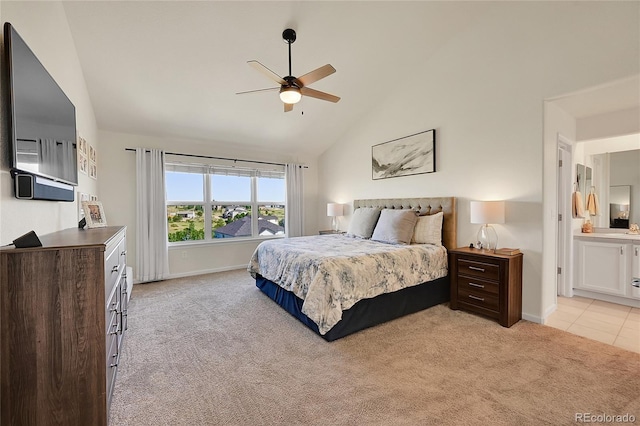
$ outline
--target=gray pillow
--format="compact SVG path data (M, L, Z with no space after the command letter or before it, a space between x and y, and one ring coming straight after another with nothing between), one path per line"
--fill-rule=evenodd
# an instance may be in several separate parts
M348 227L347 236L363 238L367 239L371 238L373 232L380 215L380 208L363 207L355 210Z
M381 213L371 239L377 241L395 244L410 244L416 223L418 218L415 211L411 210L404 210L384 209Z

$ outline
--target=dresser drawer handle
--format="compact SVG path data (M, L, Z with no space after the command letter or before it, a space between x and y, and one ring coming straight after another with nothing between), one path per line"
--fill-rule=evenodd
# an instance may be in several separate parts
M471 282L467 283L471 286L478 288L482 288L486 287L484 285Z
M127 252L126 250L125 250L121 252L121 256L125 256Z
M111 272L113 273L114 272L118 272L119 270L119 265L117 265L113 267Z
M485 269L483 268L471 266L468 266L468 268L472 270L481 272L485 272Z
M486 299L482 298L472 295L468 295L469 298L480 301L485 302L483 301Z
M110 368L114 368L118 366L118 363L114 363L116 364L110 364Z

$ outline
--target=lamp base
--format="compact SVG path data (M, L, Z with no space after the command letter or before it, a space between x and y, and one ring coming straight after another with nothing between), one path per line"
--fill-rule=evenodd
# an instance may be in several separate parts
M338 221L336 216L333 216L332 219L332 227L333 231L339 232L338 225Z
M485 224L479 230L477 236L477 244L478 248L492 250L496 249L498 240L497 234L495 230L491 225Z

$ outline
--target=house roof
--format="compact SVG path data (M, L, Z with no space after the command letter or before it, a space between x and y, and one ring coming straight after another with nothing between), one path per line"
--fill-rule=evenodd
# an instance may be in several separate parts
M246 216L214 230L217 233L234 237L251 236L251 216ZM280 232L284 232L284 228L281 226L271 222L265 217L259 217L258 222L258 234L262 234L266 230L267 230L274 235Z

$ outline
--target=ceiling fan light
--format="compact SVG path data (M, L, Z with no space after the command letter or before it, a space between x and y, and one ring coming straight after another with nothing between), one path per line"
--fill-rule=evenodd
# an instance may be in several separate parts
M289 104L294 104L300 101L302 96L299 89L296 87L283 87L280 91L280 98L284 103Z

